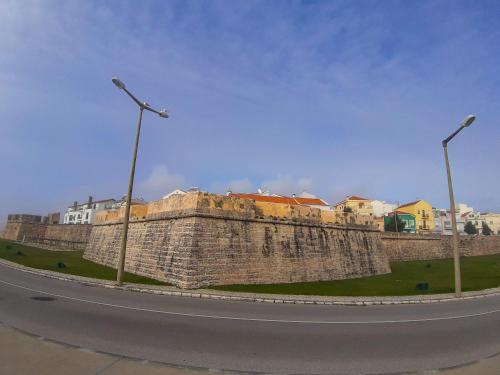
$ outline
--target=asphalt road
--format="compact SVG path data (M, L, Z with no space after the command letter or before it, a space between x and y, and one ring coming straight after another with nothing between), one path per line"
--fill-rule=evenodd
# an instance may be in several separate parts
M76 283L51 279L0 266L0 322L39 336L84 348L137 358L184 366L249 372L355 374L397 373L459 366L500 352L500 297L489 297L476 300L416 305L374 306L352 306L286 305L210 300L143 294L81 285Z

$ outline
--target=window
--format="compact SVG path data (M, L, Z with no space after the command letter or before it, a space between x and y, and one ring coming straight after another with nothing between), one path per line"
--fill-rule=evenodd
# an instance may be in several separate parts
M89 218L89 212L87 212L86 215L85 219L88 220Z

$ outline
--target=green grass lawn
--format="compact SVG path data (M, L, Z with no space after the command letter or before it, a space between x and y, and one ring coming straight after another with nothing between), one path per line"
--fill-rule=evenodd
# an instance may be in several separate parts
M213 287L211 289L246 292L304 295L339 296L378 296L450 293L454 291L453 260L448 259L428 261L396 262L391 263L392 274L345 280L283 284L237 285ZM20 244L0 239L0 258L15 262L30 267L70 274L109 280L116 280L116 270L82 259L83 251L50 251ZM463 257L461 262L462 268L462 287L464 291L478 290L500 286L500 254L487 256L469 257ZM160 285L168 285L159 281L125 272L124 281L134 283ZM427 291L416 290L416 284L426 282L430 285ZM58 268L58 262L64 263L66 268Z
M454 283L453 262L450 258L445 260L398 262L391 263L392 274L345 280L280 284L248 285L236 285L213 287L211 289L245 292L304 295L341 296L381 296L450 293L454 292ZM463 291L478 290L500 286L500 254L487 256L467 257L461 257L462 283ZM429 282L429 289L425 291L417 290L416 285L422 282Z
M116 270L109 267L103 266L87 260L83 259L83 251L51 251L24 245L3 239L0 239L0 258L21 264L30 267L81 276L109 280L116 280ZM166 285L166 283L129 273L124 273L124 281L132 283L158 285ZM58 268L59 261L65 264L65 268Z

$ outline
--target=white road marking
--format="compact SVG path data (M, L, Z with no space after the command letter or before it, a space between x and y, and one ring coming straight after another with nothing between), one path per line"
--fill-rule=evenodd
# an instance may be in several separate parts
M246 321L272 323L310 324L381 324L404 323L429 322L436 321L452 320L477 317L500 313L500 309L472 314L442 317L415 319L397 320L352 321L319 321L297 320L266 319L262 318L251 318L197 314L176 312L121 305L113 304L90 300L77 298L48 292L27 287L1 280L0 283L37 293L84 303L92 304L109 307L138 311L154 313L177 316L224 320Z

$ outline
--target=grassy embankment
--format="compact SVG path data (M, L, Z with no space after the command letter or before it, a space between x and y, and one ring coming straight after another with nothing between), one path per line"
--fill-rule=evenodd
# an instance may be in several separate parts
M247 285L236 285L213 287L211 289L238 291L244 292L307 295L338 296L379 296L451 293L454 289L453 262L449 259L428 261L396 262L391 263L392 274L345 280L283 284ZM111 280L116 280L116 270L82 259L83 251L66 252L45 250L0 239L0 257L30 267L89 277ZM464 291L478 290L500 286L500 254L487 256L469 257L462 257L462 286ZM125 282L162 285L160 281L126 273ZM426 282L430 285L428 291L416 290L416 284ZM63 262L66 268L58 268L58 262Z
M453 262L450 258L445 260L395 262L391 263L392 274L345 280L283 284L249 285L236 285L213 287L213 289L258 293L334 296L381 296L449 293L454 292L454 283ZM500 254L486 256L468 257L461 257L462 285L463 291L470 291L496 287L500 287ZM430 286L427 291L418 290L415 285L426 281Z
M107 280L116 280L116 270L112 268L100 265L90 261L83 259L83 251L51 251L24 245L3 239L0 239L0 258L21 264L29 267L59 272L68 274ZM124 281L132 283L158 285L166 285L166 284L156 280L128 273L124 273ZM58 268L60 262L64 264L65 268Z

